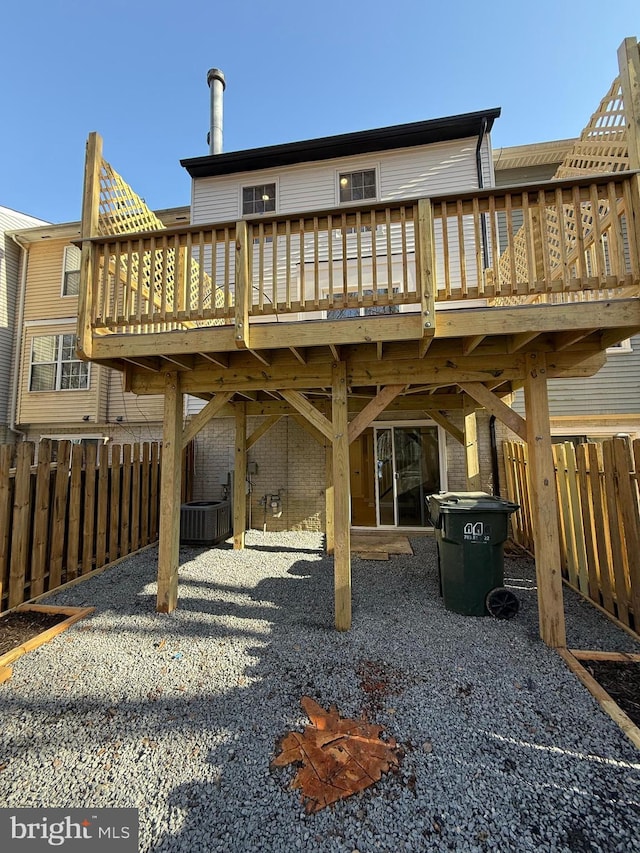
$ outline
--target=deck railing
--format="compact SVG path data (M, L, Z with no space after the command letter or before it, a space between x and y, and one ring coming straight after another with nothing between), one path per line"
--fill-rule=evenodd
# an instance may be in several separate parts
M616 291L640 284L640 203L636 173L623 173L504 189L491 189L428 200L409 200L292 216L281 216L231 223L175 228L141 234L94 238L91 242L91 324L95 333L142 333L239 323L272 319L338 319L348 316L416 310L431 300L442 303L454 300L485 299L491 304L615 296Z

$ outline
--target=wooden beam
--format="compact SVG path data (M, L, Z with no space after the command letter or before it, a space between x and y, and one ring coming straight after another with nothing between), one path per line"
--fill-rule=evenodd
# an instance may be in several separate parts
M463 446L465 446L465 438L464 433L453 424L449 420L442 412L435 410L428 410L428 416L438 424L459 443Z
M462 349L463 355L468 355L476 349L485 338L486 336L482 334L477 335L464 338L462 344Z
M632 330L626 329L622 330L614 329L602 333L600 339L602 348L605 349L631 337L640 332L640 327Z
M298 361L302 364L306 364L306 360L303 355L297 348L293 347L289 347L290 350Z
M519 436L523 441L527 440L526 422L520 415L507 405L496 395L480 383L461 383L460 386L464 392L474 399L479 404L503 423L511 430Z
M160 526L158 566L157 611L170 614L177 606L180 527L180 491L181 487L183 396L180 386L180 374L168 371L165 375L163 443L160 493Z
M247 423L246 404L240 403L235 406L236 413L235 426L235 455L234 478L233 513L233 546L235 550L243 550L245 543L246 517L246 486L247 464L247 444L246 427Z
M307 398L297 391L293 390L280 389L281 396L302 415L329 440L333 440L333 429L330 421L322 414L317 410L313 404L309 402Z
M301 414L295 414L291 416L293 420L315 440L315 441L323 446L327 443L327 437L317 429Z
M424 358L435 339L433 335L428 337L424 337L418 344L418 358Z
M463 405L463 417L467 491L481 491L482 487L480 471L477 423L475 408L475 404L469 397L465 395Z
M140 367L153 373L160 375L163 369L161 358L137 356L139 357L127 357L125 360L129 363L137 367ZM162 377L160 377L158 381L162 381Z
M335 361L340 361L340 352L339 347L338 347L334 344L328 344L329 348L331 352L332 356Z
M635 37L624 38L618 50L618 59L624 106L627 143L629 155L629 169L634 170L640 170L640 49Z
M332 397L332 443L334 498L334 577L335 599L335 624L337 629L343 631L351 628L351 578L350 545L350 478L346 366L342 361L333 366Z
M348 431L349 443L352 443L391 402L402 392L405 386L401 384L385 386L365 407L352 421L349 425Z
M87 359L91 358L93 338L92 321L95 283L94 279L94 267L95 249L89 238L98 235L100 191L100 174L102 166L102 137L93 131L88 138L86 146L81 226L82 243L80 265L80 282L78 302L77 349L80 356Z
M260 352L255 349L250 349L249 351L251 355L263 364L267 366L271 366L271 362L269 356L269 352Z
M247 221L240 220L236 222L235 286L235 324L234 337L236 347L249 349L249 308L251 297L251 282L249 278L249 254Z
M590 335L597 330L593 329L585 329L573 331L558 333L554 336L554 349L559 352L572 346Z
M200 352L199 355L203 358L223 368L228 368L229 364L229 355L222 353L211 354L211 353Z
M246 449L248 450L262 438L277 422L281 420L282 415L275 414L268 417L257 427L247 439L246 444Z
M561 566L555 474L549 423L546 363L545 354L533 352L526 355L527 370L524 383L525 406L527 426L528 466L534 534L540 632L543 641L550 647L559 648L566 647L566 637L563 604Z
M190 354L184 355L170 354L162 356L168 361L182 369L187 370L192 370L194 365L195 356Z
M435 258L433 220L431 202L429 198L420 198L417 203L416 254L416 283L420 299L421 321L422 328L421 339L433 338L436 326L435 317L434 282Z
M217 394L209 401L199 413L192 417L185 427L182 434L182 447L184 448L201 430L229 401L233 395L233 391L228 391Z
M540 334L536 331L528 331L510 335L507 347L507 353L516 353L533 340Z
M333 474L333 448L332 444L327 444L325 448L325 548L328 555L334 554L334 497Z

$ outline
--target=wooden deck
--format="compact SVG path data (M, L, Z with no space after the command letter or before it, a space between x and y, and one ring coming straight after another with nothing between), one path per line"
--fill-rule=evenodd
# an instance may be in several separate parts
M568 172L579 171L584 152L598 149L598 163L590 153L588 173L536 185L478 190L454 196L408 199L363 206L165 229L135 194L128 196L120 180L102 160L100 137L90 136L85 176L78 342L81 356L124 371L126 388L138 394L165 394L158 608L168 612L176 607L178 574L180 450L214 415L233 415L236 421L234 547L243 548L246 498L244 483L247 448L283 414L298 417L312 436L327 447L327 544L335 554L336 626L345 630L351 623L349 444L385 409L417 409L428 414L464 447L469 489L480 487L475 410L484 407L528 443L532 514L537 519L536 550L541 636L551 646L565 646L556 505L546 383L551 378L593 375L606 360L606 348L640 331L640 175L640 94L640 57L635 39L626 39L619 51L620 75L582 136ZM183 396L187 392L208 401L203 410L183 429ZM503 399L519 386L524 386L526 419L513 412ZM255 434L247 436L247 415L267 416ZM454 410L462 410L462 429L450 420ZM111 187L107 201L101 187Z

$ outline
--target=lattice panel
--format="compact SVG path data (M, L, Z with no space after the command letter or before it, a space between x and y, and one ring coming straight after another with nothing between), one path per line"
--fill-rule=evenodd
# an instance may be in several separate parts
M100 191L98 233L102 236L116 235L165 230L166 226L113 168L103 158L100 171ZM156 308L163 310L174 308L174 286L176 274L176 250L170 249L162 255L158 252L147 251L130 255L130 280L135 283L142 281L142 295L151 301ZM188 280L188 308L195 309L199 302L199 290L201 283L201 275L198 262L191 258ZM208 303L212 290L212 280L205 271L202 276L203 301ZM215 291L215 307L224 306L224 293L219 289ZM121 274L126 278L128 274L126 259L121 258ZM222 321L207 321L197 325L215 325ZM140 274L140 256L142 261L142 274ZM163 291L166 304L161 303Z
M593 173L611 173L629 170L629 161L624 104L620 77L617 77L593 114L588 123L554 175L555 179L578 177ZM573 209L566 209L561 226L556 208L546 208L546 239L551 249L552 265L551 274L554 279L561 262L559 232L563 226L566 244L571 250L576 244L576 223ZM512 245L517 278L521 281L527 280L526 241L526 224L514 236ZM500 257L499 266L500 279L506 285L511 285L511 248L507 248ZM582 207L582 228L587 239L593 227L593 206L587 202ZM519 298L506 297L495 300L495 304L514 304L520 302ZM598 215L603 219L608 213L608 205L604 204L599 207ZM588 258L584 258L581 263L588 264Z

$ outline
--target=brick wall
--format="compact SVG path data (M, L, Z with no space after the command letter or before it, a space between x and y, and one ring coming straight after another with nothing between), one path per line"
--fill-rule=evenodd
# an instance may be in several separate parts
M265 523L268 531L291 530L323 530L325 525L325 450L292 419L284 417L275 424L248 452L248 464L255 463L258 469L249 475L251 483L250 528L262 528ZM228 474L234 467L235 421L231 418L215 418L195 438L195 457L194 500L221 499ZM260 503L262 498L280 493L282 510L280 517L274 517L269 506L265 516L265 506ZM247 435L251 434L264 419L248 417Z
M478 446L482 490L489 493L493 493L493 479L491 455L491 447L489 423L489 415L484 411L478 411L476 415L477 421ZM447 455L448 487L449 491L463 491L467 490L466 477L466 467L464 447L451 436L447 434ZM448 419L461 430L463 429L463 417L461 412L446 412Z

